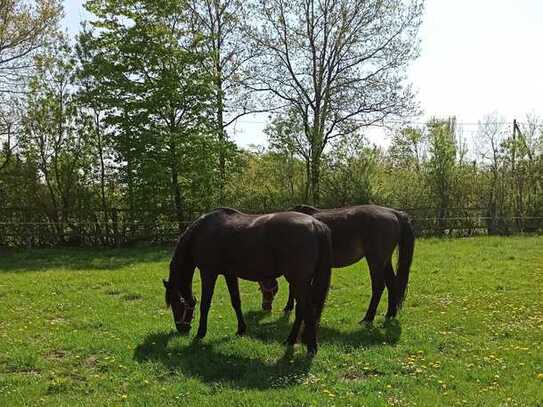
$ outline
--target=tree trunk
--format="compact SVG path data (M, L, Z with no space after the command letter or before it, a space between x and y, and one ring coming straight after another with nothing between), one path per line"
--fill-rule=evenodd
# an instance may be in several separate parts
M320 152L316 152L315 154L312 154L311 165L311 189L312 203L314 206L318 206L320 201Z
M305 170L306 174L305 175L304 196L304 202L308 202L310 193L310 188L311 180L310 182L311 176L311 161L306 156L305 161Z
M171 185L174 203L175 213L176 219L178 223L178 227L179 231L183 231L183 216L184 218L183 209L182 196L181 191L178 180L178 166L176 149L176 145L174 136L173 125L170 134L170 155Z
M109 225L109 216L108 212L107 203L105 181L105 168L104 153L104 149L101 130L100 126L100 122L99 113L95 111L95 122L97 134L98 148L99 157L100 165L100 183L101 203L103 215L104 228L105 234L105 240L104 238L106 244L111 242L110 230Z

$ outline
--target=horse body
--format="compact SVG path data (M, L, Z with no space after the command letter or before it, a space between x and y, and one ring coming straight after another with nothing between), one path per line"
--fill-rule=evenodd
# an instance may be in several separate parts
M317 239L311 238L317 224L308 216L300 217L298 213L289 212L266 215L247 215L240 212L231 212L219 210L201 219L193 232L195 236L192 249L194 265L201 270L214 270L219 274L228 275L252 281L259 281L284 275L289 282L295 278L310 279L318 262L319 248ZM303 274L292 272L297 267L301 267ZM292 256L293 253L304 253L303 256Z
M408 217L405 213L394 209L373 205L363 205L344 208L322 210L306 205L301 205L291 209L296 211L310 215L327 225L332 233L333 267L345 267L353 264L365 257L368 263L372 287L372 296L369 307L363 320L369 322L373 321L385 285L388 291L388 306L387 317L394 317L399 310L405 297L408 283L409 271L413 255L415 238L413 230ZM391 260L394 250L399 246L399 260L396 275L392 266ZM294 298L290 295L285 311L291 311L294 305Z
M386 257L392 253L400 237L401 228L395 210L374 205L364 205L347 208L343 208L332 210L324 210L312 213L312 216L329 226L332 232L333 262L333 267L343 267L351 265L359 261L369 253L370 256L378 251L382 252L382 257ZM294 208L303 213L304 206ZM369 231L378 231L378 233L369 233Z
M264 215L248 215L229 208L220 208L197 219L180 238L170 265L170 279L165 282L167 301L172 307L178 331L189 331L192 311L196 301L192 294L191 284L195 266L200 270L202 283L202 297L198 337L205 336L207 328L207 317L217 276L224 275L238 320L238 334L243 334L246 328L242 313L239 295L238 278L254 281L271 280L283 275L291 285L293 295L300 304L289 340L290 344L296 341L302 320L307 324L304 333L309 352L316 353L316 323L320 317L330 281L331 255L331 240L329 228L311 216L294 212L288 212Z

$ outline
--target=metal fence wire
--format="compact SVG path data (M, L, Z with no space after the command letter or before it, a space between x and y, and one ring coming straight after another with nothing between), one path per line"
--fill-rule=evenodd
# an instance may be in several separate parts
M176 221L171 214L162 214L138 218L124 210L113 210L107 221L97 212L94 216L83 219L73 218L67 219L62 222L55 222L44 220L30 220L25 216L13 216L13 209L10 216L0 216L0 246L17 247L91 246L123 246L137 243L160 244L172 244L199 213L184 221ZM543 216L488 216L487 208L448 208L446 212L435 208L408 208L403 210L409 214L417 236L468 236L486 234L508 235L518 233L543 233ZM437 216L441 213L447 213L447 216Z

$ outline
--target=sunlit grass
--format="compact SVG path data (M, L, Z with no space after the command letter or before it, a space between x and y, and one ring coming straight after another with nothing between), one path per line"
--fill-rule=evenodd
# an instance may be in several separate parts
M282 344L291 324L280 311L286 300L286 287L283 281L272 315L260 313L260 294L255 283L242 282L241 289L243 307L248 323L248 335L242 339L235 336L236 322L223 279L219 280L211 310L207 337L200 343L193 341L194 329L187 338L174 334L170 311L164 308L161 278L166 276L170 250L157 248L77 250L39 250L2 253L0 259L0 406L27 405L243 405L325 405L532 406L543 405L543 237L488 238L484 237L458 240L421 240L417 245L408 299L399 320L383 325L386 295L382 298L379 317L371 328L358 325L369 302L370 288L365 263L334 272L333 282L320 329L320 350L315 360L306 359L304 347L298 346L290 354ZM196 278L195 291L198 297L200 289Z

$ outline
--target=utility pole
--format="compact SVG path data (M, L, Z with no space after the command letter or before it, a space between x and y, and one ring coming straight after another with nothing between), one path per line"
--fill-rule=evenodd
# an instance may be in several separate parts
M520 189L521 189L520 181L517 175L516 160L517 132L520 138L521 134L516 118L513 121L513 132L512 139L513 137L512 154L512 172L513 184L515 188L514 195L514 211L515 221L517 228L522 231L522 221L519 216L522 216L522 198Z

